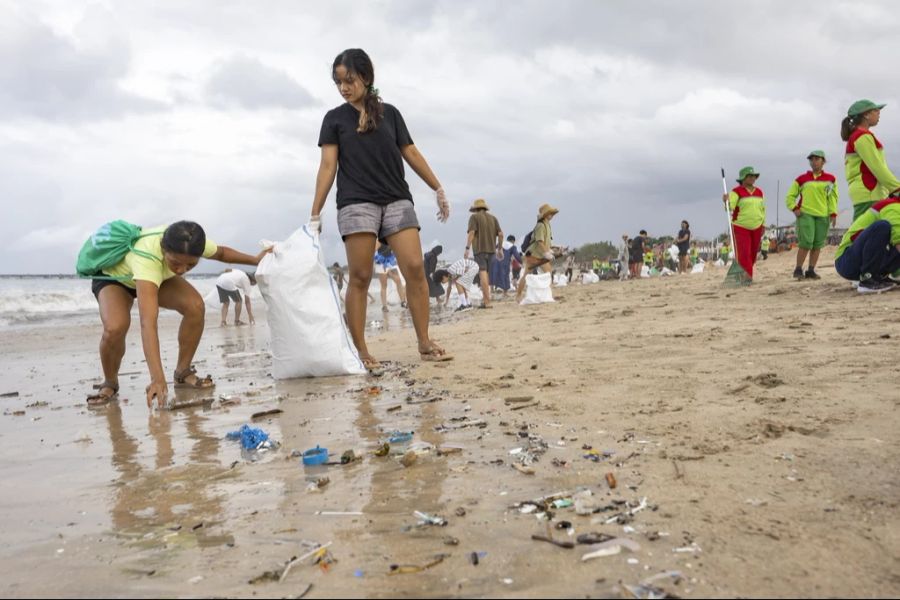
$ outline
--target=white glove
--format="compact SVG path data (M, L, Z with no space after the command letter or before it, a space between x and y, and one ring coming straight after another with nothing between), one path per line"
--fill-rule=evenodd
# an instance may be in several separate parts
M444 224L448 219L450 214L450 206L445 193L442 187L441 187L436 190L436 200L438 208L437 219Z
M321 219L320 215L314 215L310 217L308 225L311 230L316 232L321 233L322 230Z
M555 254L551 251L549 251L543 255L543 258L551 261L555 259Z

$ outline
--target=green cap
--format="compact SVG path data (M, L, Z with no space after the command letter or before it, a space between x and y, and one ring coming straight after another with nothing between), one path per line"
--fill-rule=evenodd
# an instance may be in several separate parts
M848 116L852 117L857 116L874 109L881 109L887 104L877 104L867 99L862 99L853 103L848 110Z
M739 171L739 177L737 180L738 183L742 183L744 179L748 176L752 175L759 176L760 174L751 166L746 166Z
M816 157L822 158L823 160L827 158L826 157L824 151L820 150L812 150L807 157L809 159Z

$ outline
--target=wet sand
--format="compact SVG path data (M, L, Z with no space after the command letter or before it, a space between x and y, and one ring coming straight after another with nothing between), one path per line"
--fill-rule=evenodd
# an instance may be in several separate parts
M391 366L385 376L273 382L269 375L266 327L220 329L211 321L198 353L198 370L218 378L214 396L234 400L172 411L148 412L142 390L147 383L136 326L130 336L119 403L88 411L82 399L96 378L99 325L0 331L1 392L20 395L0 398L0 473L7 491L0 500L2 593L6 596L297 596L308 589L307 597L516 597L620 597L651 576L668 573L651 584L679 596L895 596L900 594L900 451L895 443L900 402L893 359L900 336L900 292L862 298L833 273L831 251L825 251L819 282L791 282L793 253L762 261L752 289L723 290L724 268L687 276L556 289L557 303L523 308L508 301L434 328L435 337L457 356L453 363L419 364L411 331L391 325L370 333L371 349ZM391 430L415 430L415 440L464 447L460 453L424 456L410 466L372 453ZM257 462L246 462L237 443L223 439L257 412L276 407L285 412L255 421L283 445ZM563 548L530 538L548 534L560 542L593 531L634 540L641 549L581 562L592 547ZM572 507L551 508L552 519L511 506L543 495L588 488L596 514L579 516ZM348 448L365 455L363 462L306 471L290 451L326 445L335 460ZM334 562L327 570L304 561L292 567L283 581L248 582L329 541ZM168 314L162 323L164 363L172 368L177 322ZM391 565L426 565L438 554L449 555L426 571L391 573ZM416 510L446 518L448 525L417 527ZM308 479L326 476L331 482L318 492L307 491ZM529 475L511 466L529 458L529 449L537 456ZM203 398L179 391L179 401ZM569 520L573 535L555 526Z

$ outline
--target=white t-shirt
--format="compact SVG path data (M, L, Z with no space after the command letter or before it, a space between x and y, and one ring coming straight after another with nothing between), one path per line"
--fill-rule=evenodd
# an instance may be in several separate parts
M235 291L239 289L247 296L251 293L251 282L246 272L238 269L236 269L221 274L216 281L216 285L227 291Z
M447 270L452 275L458 277L462 277L468 274L477 273L479 269L478 265L474 260L462 258L458 260L449 266Z

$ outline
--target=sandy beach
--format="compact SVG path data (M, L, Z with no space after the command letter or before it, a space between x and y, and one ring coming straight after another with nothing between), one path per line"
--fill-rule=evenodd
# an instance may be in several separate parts
M712 267L702 274L556 288L556 303L525 307L501 300L493 310L474 310L434 327L433 335L457 357L452 363L419 363L412 331L391 314L386 328L370 334L370 349L390 365L385 376L273 381L262 310L255 328L221 328L210 317L198 355L198 371L215 376L218 388L208 398L179 392L178 402L200 404L171 411L147 411L143 390L147 380L136 322L129 336L119 403L89 411L82 399L98 377L99 324L0 330L1 479L6 483L0 506L2 595L6 596L253 597L631 597L654 588L681 597L883 597L900 595L900 454L896 442L900 401L894 362L900 331L900 292L861 297L833 271L833 248L824 250L818 282L792 282L793 252L760 261L753 288L728 291L720 285L726 270ZM397 457L372 454L393 430L409 431L437 448L405 467ZM282 446L251 463L225 435L247 422L267 430ZM326 446L334 461L351 448L364 460L306 471L291 451ZM602 547L576 543L589 532L627 539L617 554L581 560ZM177 319L166 314L161 319L163 360L169 373L174 363ZM331 564L294 561L327 543ZM443 517L447 525L420 525L414 511ZM251 421L251 414L274 409L284 412ZM329 483L310 492L309 482L325 477ZM571 548L531 538L544 536Z

